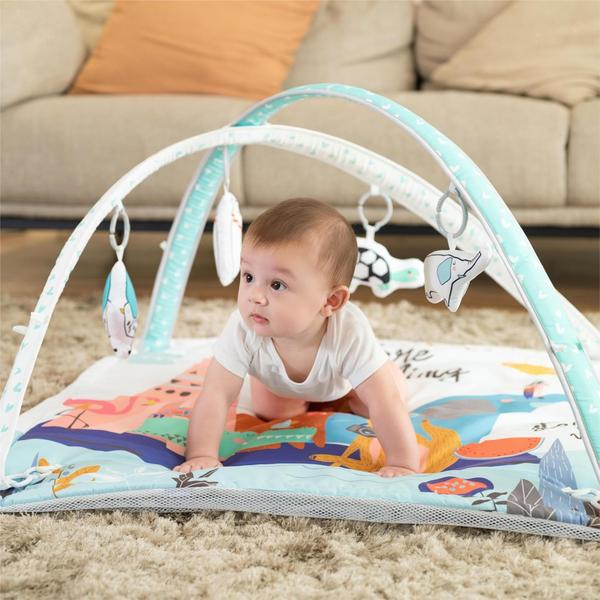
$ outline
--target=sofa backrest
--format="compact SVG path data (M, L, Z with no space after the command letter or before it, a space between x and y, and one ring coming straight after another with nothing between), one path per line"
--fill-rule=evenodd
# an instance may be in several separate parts
M2 46L0 54L0 71L2 78L0 89L0 109L4 108L30 98L61 93L67 88L75 76L85 56L85 46L72 12L64 1L29 0L20 2L0 2L0 37Z
M415 8L411 0L321 0L321 4L307 35L302 43L283 89L309 83L334 82L360 86L375 91L406 90L415 88L415 77L412 50ZM89 52L93 50L100 36L105 22L114 4L114 0L68 0L78 21Z

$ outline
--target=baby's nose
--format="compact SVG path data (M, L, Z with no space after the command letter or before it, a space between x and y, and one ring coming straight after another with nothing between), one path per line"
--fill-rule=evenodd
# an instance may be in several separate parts
M262 304L265 302L265 298L264 294L263 294L255 292L251 295L250 299L252 303L258 304Z

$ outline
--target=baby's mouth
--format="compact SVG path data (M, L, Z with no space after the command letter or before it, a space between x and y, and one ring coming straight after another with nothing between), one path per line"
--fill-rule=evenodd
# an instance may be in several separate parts
M253 313L252 315L251 313L251 317L256 323L261 324L266 324L268 321L269 320L258 315Z

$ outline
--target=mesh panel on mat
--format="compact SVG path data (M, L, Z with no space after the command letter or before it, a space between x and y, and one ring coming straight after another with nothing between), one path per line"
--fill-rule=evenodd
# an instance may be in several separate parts
M535 518L499 513L384 501L333 497L255 490L232 490L204 487L201 488L141 490L89 496L77 496L36 503L24 504L0 508L0 512L11 513L117 509L126 511L187 512L203 510L234 510L286 516L344 519L386 523L455 525L579 539L600 541L600 529Z

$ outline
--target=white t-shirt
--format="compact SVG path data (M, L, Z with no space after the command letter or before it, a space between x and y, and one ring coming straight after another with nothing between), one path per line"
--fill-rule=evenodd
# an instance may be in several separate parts
M225 327L213 346L213 357L225 368L241 378L249 374L257 378L274 393L283 397L304 398L325 402L339 399L362 383L388 360L388 356L377 340L367 318L356 305L348 302L329 318L327 329L323 337L313 366L305 382L294 382L288 376L283 363L274 345L271 337L259 336L245 324L238 309L231 314Z

